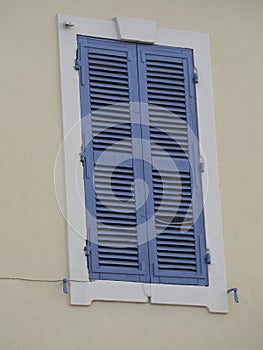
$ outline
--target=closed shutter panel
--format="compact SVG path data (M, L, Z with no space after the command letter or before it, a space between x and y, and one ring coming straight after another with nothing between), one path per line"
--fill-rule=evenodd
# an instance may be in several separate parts
M138 50L139 74L140 82L144 82L140 92L140 99L148 107L143 107L145 128L143 138L150 141L150 156L147 148L144 152L145 166L145 175L151 188L152 200L148 202L148 232L156 233L149 237L149 249L151 269L151 281L159 283L207 285L207 267L205 261L204 221L202 207L202 196L200 183L197 123L195 103L195 95L193 77L193 62L191 50L153 46L139 45ZM153 164L150 168L149 163Z
M138 101L136 66L136 46L113 41L82 37L78 37L78 55L80 67L80 83L83 142L85 146L85 164L84 175L87 215L88 243L87 247L90 278L131 281L149 281L149 274L145 264L148 259L147 246L138 241L146 234L141 221L145 214L143 206L139 205L143 202L143 191L139 182L134 180L142 179L142 168L136 159L140 159L140 147L136 144L138 140L133 136L138 135L139 114L135 107L131 108L130 102Z

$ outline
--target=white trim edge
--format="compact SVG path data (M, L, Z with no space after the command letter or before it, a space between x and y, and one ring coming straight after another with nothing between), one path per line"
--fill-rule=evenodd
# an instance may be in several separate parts
M225 275L223 239L217 165L215 127L210 60L209 38L207 34L160 28L154 29L154 22L138 20L141 24L148 22L149 31L143 32L143 26L140 27L140 32L132 31L131 19L123 17L116 20L98 20L74 17L65 15L58 15L58 25L62 102L64 145L64 160L66 195L66 210L68 238L69 270L70 280L81 281L88 281L88 275L86 259L82 253L85 242L86 232L84 194L84 187L81 167L79 163L79 156L81 141L79 90L78 75L73 68L77 45L76 36L83 35L103 38L142 41L162 45L193 48L195 64L198 69L199 81L197 88L197 102L200 143L203 151L202 157L205 158L206 170L201 178L205 201L204 208L207 246L212 256L212 263L208 266L209 272L209 287L154 284L108 281L78 282L72 281L70 290L71 304L76 305L90 305L93 300L148 302L159 304L167 304L205 306L211 312L228 313L228 304Z

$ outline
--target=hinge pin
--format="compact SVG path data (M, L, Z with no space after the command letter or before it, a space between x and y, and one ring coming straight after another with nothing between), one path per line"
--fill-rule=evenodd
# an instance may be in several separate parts
M79 70L80 69L80 65L79 60L76 59L75 61L75 65L74 66L75 70Z
M206 253L205 259L206 263L207 264L211 264L211 254L210 253Z
M199 82L199 78L198 73L194 73L193 79L194 83L198 83Z
M83 151L82 150L79 154L80 158L80 163L81 161L82 165L84 165L85 159L85 155Z
M89 254L89 250L87 244L84 248L85 256L88 256Z

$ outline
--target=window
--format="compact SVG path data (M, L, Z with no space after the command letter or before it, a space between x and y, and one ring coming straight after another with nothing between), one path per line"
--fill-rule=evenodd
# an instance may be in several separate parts
M206 255L200 179L200 170L197 137L197 122L195 104L194 74L192 50L122 42L78 36L78 57L77 66L80 72L80 93L83 124L83 143L84 178L86 197L88 237L87 251L90 278L96 280L100 279L155 283L207 285Z
M227 312L227 300L225 283L222 234L216 164L216 154L208 42L206 35L154 28L154 22L121 18L114 21L97 21L60 15L58 19L60 47L60 55L64 133L65 174L67 195L67 214L69 241L69 254L72 304L89 305L92 300L113 300L207 306L210 311ZM200 80L195 93L195 79L194 61L199 74ZM82 145L81 156L84 166L81 170L78 157ZM73 68L77 50L76 67L80 76ZM204 150L199 155L199 143ZM85 245L87 259L82 252ZM120 42L130 38L133 42ZM86 245L87 230L89 239Z

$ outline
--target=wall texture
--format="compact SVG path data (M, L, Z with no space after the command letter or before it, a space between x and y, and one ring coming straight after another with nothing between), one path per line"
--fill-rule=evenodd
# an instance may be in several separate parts
M263 206L261 180L263 176L262 153L263 140L262 136L263 120L262 91L263 71L262 66L263 4L262 0L165 0L161 1L153 0L95 0L22 0L0 0L2 54L0 58L1 89L0 93L1 125L0 151L1 155L0 176L0 216L1 234L0 257L0 275L50 279L63 278L67 273L66 226L57 204L53 182L54 161L62 138L62 119L60 105L59 67L56 22L56 13L101 19L110 19L117 15L157 20L159 27L205 32L210 33L219 163L220 185L222 204L227 278L229 287L239 286L241 303L235 305L231 297L229 301L230 311L227 315L210 314L202 308L121 303L96 302L90 307L72 307L60 284L37 283L0 280L0 348L7 350L24 348L29 349L115 349L189 349L260 349L263 339L261 328L263 293L263 277L261 257L263 239L260 217Z

